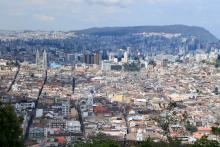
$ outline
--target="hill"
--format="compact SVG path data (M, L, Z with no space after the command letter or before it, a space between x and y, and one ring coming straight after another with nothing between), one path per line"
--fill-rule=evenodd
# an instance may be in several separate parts
M218 40L216 37L207 30L201 27L194 26L180 25L167 25L163 26L143 26L125 27L111 27L95 28L91 28L83 30L76 31L76 33L81 34L93 35L98 36L119 36L130 35L136 33L144 33L142 32L149 33L153 32L156 33L174 33L174 34L178 33L182 35L184 37L194 37L198 38L202 41L209 42L217 42Z

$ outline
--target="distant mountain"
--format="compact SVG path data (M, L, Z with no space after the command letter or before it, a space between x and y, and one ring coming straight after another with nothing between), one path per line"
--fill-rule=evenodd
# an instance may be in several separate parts
M109 51L113 50L130 48L134 54L156 54L160 53L175 54L183 53L192 52L199 50L210 51L214 47L218 48L220 44L215 36L205 29L201 27L181 25L169 25L165 26L145 26L123 27L115 27L93 28L83 30L62 32L62 31L19 31L0 31L0 45L5 46L5 43L9 41L12 47L17 46L20 48L40 48L38 47L47 48L54 48L63 49L67 51L75 51L82 52L83 50L98 51L105 50Z
M111 27L95 28L91 28L83 30L76 31L77 34L83 34L99 36L119 36L130 35L136 33L144 33L142 32L149 33L153 33L151 32L158 33L168 33L181 34L183 38L184 37L195 37L201 40L201 41L210 42L217 42L218 40L216 37L207 30L201 27L194 26L180 25L166 25L164 26L145 26L125 27Z

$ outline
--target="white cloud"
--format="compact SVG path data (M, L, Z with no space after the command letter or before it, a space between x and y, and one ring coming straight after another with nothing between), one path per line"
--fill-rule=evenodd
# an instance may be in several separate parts
M123 7L131 3L133 0L83 0L86 2L92 4L100 5L107 6L118 6Z
M155 4L168 3L176 1L182 1L180 0L142 0L145 1L147 3L151 4Z
M12 16L23 16L24 14L22 10L12 9L10 10L9 11L9 15Z
M36 16L35 14L35 18L40 21L45 22L51 22L55 20L55 18L51 16L45 15L41 15L37 14Z
M42 5L48 3L48 0L27 0L25 1L29 4L36 5Z
M114 6L117 7L125 7L133 2L135 2L135 0L21 0L24 2L28 5L37 6L52 7L59 7L65 5L73 5L80 4L82 6L86 4L92 5L96 5L110 7Z

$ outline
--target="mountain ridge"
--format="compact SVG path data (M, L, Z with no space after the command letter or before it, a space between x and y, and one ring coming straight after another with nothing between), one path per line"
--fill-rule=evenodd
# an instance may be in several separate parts
M96 35L100 36L123 35L128 35L134 33L141 33L145 32L148 33L152 32L159 33L180 33L184 36L187 37L191 37L193 36L199 38L203 41L212 42L217 42L218 40L216 36L215 36L206 29L202 27L197 26L179 25L171 25L155 26L151 25L153 26L137 26L119 27L95 27L81 30L73 31L77 33L77 34L81 34Z
M199 38L203 41L208 42L218 42L219 39L209 31L206 29L202 27L198 26L192 26L180 24L175 24L173 25L152 25L146 26L148 25L138 26L127 26L121 27L123 26L103 27L93 27L85 29L75 30L64 31L60 30L55 31L49 30L51 31L41 30L15 30L0 30L0 33L4 33L8 32L12 33L33 32L38 32L36 31L43 32L73 32L79 35L83 34L99 36L113 36L117 35L120 36L127 35L131 35L135 33L144 33L142 32L149 33L179 33L183 35L183 37L194 37L192 36Z

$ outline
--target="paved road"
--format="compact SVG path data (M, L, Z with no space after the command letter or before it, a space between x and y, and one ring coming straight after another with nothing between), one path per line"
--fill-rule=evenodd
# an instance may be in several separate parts
M84 137L85 137L85 128L82 115L81 109L79 104L77 102L76 107L78 113L78 117L81 125L81 131Z
M124 137L124 142L123 147L126 147L127 145L127 134L129 134L129 127L127 118L128 116L128 109L127 105L125 106L123 106L123 114L126 124L127 131Z
M29 131L31 126L33 122L33 120L35 117L37 108L38 108L39 99L40 97L45 84L46 84L47 78L47 71L45 71L45 76L44 81L40 89L38 94L37 99L35 102L35 108L33 109L32 110L29 121L28 120L28 124L25 132L24 138L24 142L26 142L28 139L29 135Z
M13 80L10 85L7 91L7 93L10 91L15 82L20 71L20 65L18 65L17 68L17 70Z
M84 137L85 135L85 130L82 114L81 110L78 100L75 104L75 107L77 111L79 120L80 122L81 127L81 131ZM72 86L72 94L74 94L76 85L76 79L77 78L73 77Z

